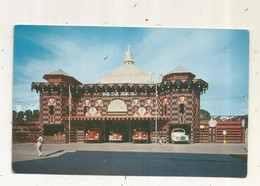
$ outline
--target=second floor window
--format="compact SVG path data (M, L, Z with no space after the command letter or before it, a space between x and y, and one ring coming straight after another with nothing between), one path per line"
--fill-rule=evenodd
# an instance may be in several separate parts
M55 106L51 105L49 107L49 113L50 115L54 115L54 107Z
M179 112L180 114L184 114L184 104L180 104L179 107Z
M164 117L167 113L167 105L166 104L162 106L162 113Z

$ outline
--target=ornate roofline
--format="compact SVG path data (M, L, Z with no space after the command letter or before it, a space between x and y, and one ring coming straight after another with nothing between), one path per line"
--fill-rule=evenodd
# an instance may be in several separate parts
M71 91L77 93L83 93L87 92L91 93L100 92L136 92L155 93L156 91L156 84L142 84L124 83L104 84L98 83L100 84L72 84L71 87ZM205 92L208 88L208 83L200 79L196 79L190 80L168 80L157 84L157 89L159 93L174 89L175 90L180 90L184 89L191 90L197 90L201 92ZM32 85L32 90L40 91L68 91L68 84L62 83L37 82L33 82Z

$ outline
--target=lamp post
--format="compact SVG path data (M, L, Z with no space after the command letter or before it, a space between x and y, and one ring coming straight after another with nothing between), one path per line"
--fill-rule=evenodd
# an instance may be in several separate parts
M155 88L156 96L155 94L156 98L156 106L155 121L155 135L156 143L160 142L158 140L158 89L157 82L155 82ZM160 71L159 80L160 82L162 74L162 73ZM154 72L151 74L155 74Z

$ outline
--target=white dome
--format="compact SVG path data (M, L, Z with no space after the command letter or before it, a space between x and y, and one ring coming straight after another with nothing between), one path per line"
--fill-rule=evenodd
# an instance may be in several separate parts
M128 51L125 53L124 64L115 70L112 74L113 75L106 75L102 74L101 78L102 78L101 82L104 83L148 83L152 82L151 75L152 74L145 74L141 69L134 65L134 60L133 55L129 49L130 46L128 46Z
M134 65L130 64L125 64L121 66L115 70L112 74L115 75L122 75L127 76L131 75L129 76L138 75L145 75L145 74L141 69Z

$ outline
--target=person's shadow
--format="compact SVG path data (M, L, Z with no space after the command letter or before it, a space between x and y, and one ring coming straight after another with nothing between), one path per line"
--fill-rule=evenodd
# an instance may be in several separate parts
M45 155L45 156L49 156L59 153L63 152L65 150L60 150L53 152Z

